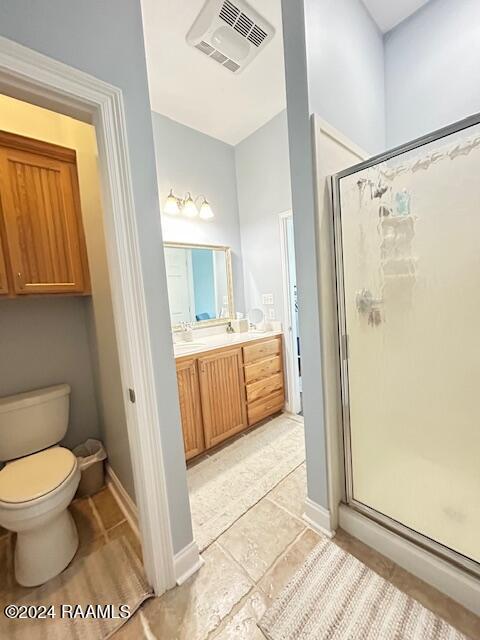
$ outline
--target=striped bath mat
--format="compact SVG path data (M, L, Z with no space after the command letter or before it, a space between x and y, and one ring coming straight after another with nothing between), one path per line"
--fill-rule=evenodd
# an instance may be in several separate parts
M122 616L128 608L131 616L145 600L153 595L144 575L140 562L126 539L122 537L106 544L96 551L87 556L75 559L65 571L45 584L34 589L27 595L13 603L19 607L30 607L28 615L32 615L34 609L43 604L46 608L44 618L33 620L27 619L9 620L3 611L0 620L0 638L11 640L100 640L108 638L126 622L128 618Z
M304 564L294 576L264 615L258 625L270 640L468 640L465 636L432 613L415 600L401 591L330 541L326 539L320 542L311 553Z

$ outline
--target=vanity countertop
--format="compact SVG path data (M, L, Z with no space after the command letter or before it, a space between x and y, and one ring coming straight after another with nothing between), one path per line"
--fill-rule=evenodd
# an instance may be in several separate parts
M239 345L248 342L274 337L283 334L281 330L259 332L253 331L239 333L222 333L194 338L192 342L187 342L181 341L174 344L174 355L176 359L187 356L196 355L206 352L225 347Z

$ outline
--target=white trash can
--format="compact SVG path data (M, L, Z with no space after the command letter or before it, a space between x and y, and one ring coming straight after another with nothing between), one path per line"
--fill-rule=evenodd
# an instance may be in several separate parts
M76 497L83 497L90 496L98 492L104 486L104 461L107 457L103 444L99 440L93 439L89 439L84 443L79 445L73 449L73 453L77 458L79 467L81 471L81 478L76 495Z

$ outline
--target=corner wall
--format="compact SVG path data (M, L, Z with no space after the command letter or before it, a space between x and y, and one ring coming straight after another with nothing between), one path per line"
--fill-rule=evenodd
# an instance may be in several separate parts
M480 111L479 61L480 57L480 3L476 0L432 0L385 36L386 109L387 113L387 147L397 146Z
M261 308L268 318L268 309L262 303L262 293L273 293L275 316L277 320L284 321L282 267L280 245L280 231L279 214L292 208L290 181L290 169L288 143L287 112L283 111L276 116L235 147L235 160L244 274L246 310Z
M239 216L235 170L235 160L234 147L175 121L159 113L152 112L152 116L157 167L157 175L160 193L160 206L161 208L171 188L180 198L190 191L193 198L203 193L211 204L215 216L212 220L188 219L182 216L162 215L163 241L185 242L226 245L231 247L235 307L237 311L245 312L245 303Z
M315 113L358 145L373 154L383 151L385 147L385 97L383 36L361 0L304 0L307 68L310 113Z
M127 152L129 156L148 319L158 405L157 407L161 433L174 552L178 552L187 546L193 538L189 508L175 371L169 321L164 302L168 296L162 242L151 116L140 0L50 0L45 4L28 0L0 3L0 33L4 36L101 79L121 89L124 100L128 139Z
M0 397L67 382L71 387L69 427L63 444L71 448L90 437L97 438L101 437L93 370L87 324L89 299L77 296L65 296L42 298L17 298L0 300L0 349L2 365L0 369Z

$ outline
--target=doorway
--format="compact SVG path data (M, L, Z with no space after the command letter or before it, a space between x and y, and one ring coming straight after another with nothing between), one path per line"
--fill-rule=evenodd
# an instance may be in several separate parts
M287 399L286 408L290 413L302 415L302 383L301 350L299 330L299 308L297 296L297 286L295 257L294 236L293 215L291 210L280 214L280 228L284 302L283 300L285 326L286 330L285 343L287 379Z
M144 561L148 579L157 594L161 594L175 583L174 564L157 402L148 323L132 189L132 182L126 143L126 128L125 113L121 91L87 74L6 39L0 38L0 91L5 94L95 125L99 148L99 164L107 242L107 258L111 279L113 304L131 455L132 459Z

